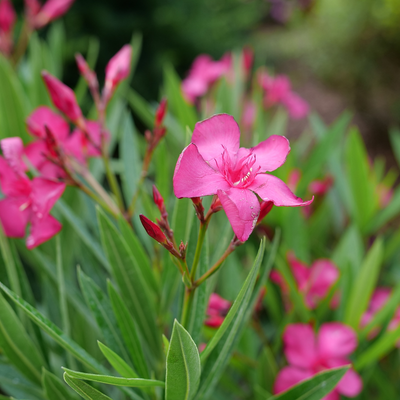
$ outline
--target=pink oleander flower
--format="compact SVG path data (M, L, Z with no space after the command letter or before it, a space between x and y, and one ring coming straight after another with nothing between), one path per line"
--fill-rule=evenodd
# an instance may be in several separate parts
M311 309L315 309L321 300L326 297L332 286L337 280L339 276L339 272L334 263L327 259L318 259L309 267L297 259L292 251L287 254L288 262L298 287L299 292L303 294L306 305ZM280 286L283 294L287 296L289 288L287 284L284 280L282 276L278 271L275 270L271 272L271 280Z
M303 99L291 90L291 85L289 80L286 76L280 75L273 77L269 75L266 71L261 71L258 76L259 85L265 90L264 102L266 108L279 104L283 105L287 110L292 118L296 119L300 119L306 116L309 111L309 106Z
M266 171L273 171L284 163L290 150L289 143L285 137L274 135L251 149L240 148L240 130L233 117L226 114L219 114L196 124L192 137L192 141L182 152L176 164L173 180L174 193L179 198L187 198L217 195L237 237L242 242L246 241L253 230L260 214L260 205L257 195L264 201L271 201L277 206L303 206L311 203L313 199L305 202L293 194L283 181L272 175L265 174Z
M36 1L31 1L25 0L25 4L27 9L27 16L30 24L33 29L39 29L43 27L52 21L57 19L66 13L72 5L75 0L47 0L45 4L40 8L40 4Z
M30 181L23 171L26 169L22 161L23 147L22 139L15 137L1 140L0 144L4 154L4 158L0 156L0 183L2 192L6 197L0 201L0 221L3 227L6 236L20 238L24 237L27 224L30 223L30 233L26 242L28 249L31 249L48 240L60 231L62 226L56 219L49 214L50 210L62 194L66 184L38 177Z
M7 34L11 33L12 30L16 20L16 14L13 6L10 0L0 0L0 32L3 33Z
M317 335L315 335L311 326L307 324L296 324L288 325L283 333L284 352L289 365L285 367L279 372L274 385L274 395L287 390L302 381L310 378L319 372L333 368L351 364L351 362L347 357L357 348L357 337L354 331L349 327L343 324L336 322L322 324ZM362 391L362 381L359 375L353 369L349 369L332 392L323 398L323 400L339 400L341 394L350 397L355 397Z
M214 61L209 55L201 54L194 61L187 77L182 82L182 91L185 98L189 103L194 103L196 99L204 95L215 81L224 75L228 73L231 67L231 59L229 55L224 55L220 61Z
M96 73L92 70L82 55L78 53L78 54L75 55L76 62L80 73L87 83L91 91L92 90L98 91L98 82Z
M367 310L362 316L360 323L360 327L363 328L369 324L373 319L378 312L383 308L389 299L392 291L390 288L384 287L377 287L371 297L369 305ZM388 331L391 331L397 328L400 324L400 306L396 310L394 315L388 326ZM379 327L376 327L370 331L368 335L368 339L373 339L379 333L380 329ZM400 341L399 340L395 346L400 347Z
M213 328L217 328L221 326L231 306L231 302L222 298L222 297L215 293L212 293L210 297L206 313L207 317L204 323L206 325Z
M334 181L332 176L329 175L327 176L321 180L315 180L310 183L308 189L311 193L315 195L322 196L326 194L331 188L333 185Z
M80 125L84 124L82 112L77 102L75 94L72 89L67 86L46 71L42 71L42 76L45 84L49 92L52 101L56 108L60 110L64 114L75 124Z
M105 74L105 85L103 91L103 101L106 105L111 98L116 88L120 82L128 77L130 70L132 54L132 49L131 45L124 45L119 52L118 52L111 58L106 67Z

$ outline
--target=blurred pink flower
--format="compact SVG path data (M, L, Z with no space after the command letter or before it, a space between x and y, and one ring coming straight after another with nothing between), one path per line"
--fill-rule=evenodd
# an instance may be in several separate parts
M333 185L334 181L332 176L328 175L324 179L320 180L315 180L310 183L308 188L309 192L315 195L322 196L326 194L330 189Z
M245 77L249 76L250 75L253 64L254 58L254 53L251 47L245 46L242 51L243 70L244 70Z
M29 22L33 29L39 29L43 27L52 21L60 17L65 14L72 5L75 0L47 0L45 4L39 9L40 5L37 1L31 0L25 0L25 5L27 9L27 15Z
M31 249L48 240L61 230L61 225L56 219L49 214L52 207L62 194L65 188L65 184L42 178L35 178L31 181L24 173L25 167L22 161L23 147L22 139L16 137L4 139L0 142L5 159L0 156L0 183L2 192L6 197L0 201L0 220L6 235L10 237L24 238L27 224L31 222L30 233L26 242L28 249Z
M222 297L215 293L212 293L210 297L206 314L208 315L204 323L209 327L216 328L220 327L223 322L225 317L229 310L231 306L231 302L222 298Z
M293 192L296 191L297 187L298 184L301 178L301 171L298 169L295 168L291 170L288 177L288 186Z
M317 335L315 335L311 326L307 324L296 324L288 325L283 333L284 352L289 364L279 372L274 385L274 395L287 390L298 383L313 376L319 372L333 368L351 364L350 360L347 357L357 348L357 337L354 331L349 327L343 324L336 322L331 322L322 325ZM332 392L323 398L323 400L339 400L341 394L350 397L355 397L362 391L362 381L359 375L353 369L349 369Z
M339 276L339 271L332 261L325 259L318 259L309 267L297 259L292 251L287 254L288 262L298 287L298 289L304 296L305 304L311 309L315 309L320 301L326 297L331 287L337 280ZM289 289L281 274L277 271L273 270L271 274L271 280L280 286L283 293L287 294Z
M120 82L128 77L130 71L132 54L132 49L131 45L124 45L109 61L106 67L105 74L105 85L103 91L103 100L104 104L107 104L113 95L116 88Z
M233 117L226 114L219 114L196 124L192 137L192 141L182 152L176 164L173 181L175 195L179 198L185 197L190 198L217 194L224 210L238 239L243 242L247 240L254 228L260 213L260 204L256 194L264 201L271 201L277 206L301 206L310 204L312 200L305 202L293 194L284 182L272 175L266 175L264 171L272 171L281 166L285 161L290 149L288 140L282 136L272 136L251 149L239 148L240 130Z
M210 56L203 54L197 57L194 61L187 77L182 81L182 88L183 94L186 100L191 103L194 103L197 98L202 96L206 93L213 83L221 77L229 72L232 63L230 55L224 55L220 61L213 61Z
M270 76L265 70L258 73L258 82L265 92L264 97L264 103L266 108L279 104L283 105L287 110L292 118L296 119L300 119L306 116L309 111L309 106L303 99L291 90L291 85L288 77L282 75L278 75L274 77Z
M246 101L243 108L242 121L242 125L244 129L244 130L249 132L252 130L256 117L257 109L256 105L253 101L249 100L247 101Z
M77 102L75 94L72 89L67 86L46 71L42 71L42 77L50 95L52 101L56 108L58 109L65 115L74 123L78 125L80 124L84 124L83 117L81 110Z
M16 20L16 14L13 6L10 0L0 0L0 33L4 33L7 34L11 33L12 30Z
M80 73L87 83L91 91L92 90L98 91L98 82L96 74L90 67L82 55L78 53L78 54L75 55L75 59Z

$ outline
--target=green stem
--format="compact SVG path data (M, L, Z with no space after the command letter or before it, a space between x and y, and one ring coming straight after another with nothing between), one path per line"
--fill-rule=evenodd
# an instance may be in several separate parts
M193 287L194 289L201 285L201 284L216 272L217 272L222 265L225 260L235 249L238 245L235 241L235 237L218 261L204 274L198 279L197 280L193 282Z
M200 223L199 233L196 248L193 262L190 277L193 282L196 277L196 273L200 258L201 252L203 245L205 236L212 213L204 220L205 221Z
M185 294L183 306L182 311L181 322L182 326L186 328L188 323L189 313L193 300L194 294L194 290L191 289L186 287L185 290Z

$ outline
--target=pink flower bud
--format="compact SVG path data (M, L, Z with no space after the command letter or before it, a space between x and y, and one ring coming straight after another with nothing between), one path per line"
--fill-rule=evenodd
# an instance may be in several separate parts
M29 21L32 21L32 18L36 16L39 13L41 6L40 2L37 0L24 0L25 8L25 12Z
M84 58L81 54L76 54L75 57L77 64L80 73L87 83L90 88L95 90L98 89L98 82L97 77L94 71L90 68L88 64Z
M162 99L156 111L155 116L155 125L156 127L161 126L166 113L167 107L167 101L164 97L164 99Z
M51 98L54 105L71 120L74 124L82 123L83 118L81 110L78 104L74 93L72 89L67 86L46 71L42 71L42 76L49 92Z
M124 45L120 51L111 58L106 67L105 88L104 86L103 100L106 105L111 98L115 89L120 82L124 79L128 77L130 71L130 67L132 54L132 47L129 45Z
M245 76L248 76L251 70L253 64L254 54L253 50L249 47L244 47L242 51L243 68L244 70Z
M0 0L0 32L5 33L9 33L11 32L15 22L16 18L16 14L12 4L9 0Z
M167 245L167 239L165 235L160 228L160 227L143 215L141 213L140 218L141 222L146 231L148 235L158 242L163 245Z
M37 29L41 28L46 25L50 22L60 17L68 11L74 1L75 0L48 0L44 5L36 16L33 22L33 26Z
M153 187L153 196L154 202L160 211L160 212L162 215L164 210L165 212L165 207L164 200L162 196L154 184Z
M257 222L257 224L260 223L271 210L273 206L273 202L269 201L263 201L260 205L260 213Z

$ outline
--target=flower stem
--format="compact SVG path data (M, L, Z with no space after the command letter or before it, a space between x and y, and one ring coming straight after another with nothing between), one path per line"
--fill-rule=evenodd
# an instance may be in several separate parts
M203 245L205 236L208 226L212 214L206 216L208 217L203 221L205 222L200 222L200 225L198 238L195 253L193 262L190 276L192 281L195 279L196 275L197 268L199 263L201 252Z
M193 300L194 295L194 291L187 287L185 287L185 294L183 306L182 311L181 322L182 326L186 328L188 323L189 313Z
M216 272L217 272L222 265L225 260L242 242L238 241L236 237L237 236L235 236L223 254L217 262L204 274L198 279L197 280L193 282L193 290L199 286L206 280Z

